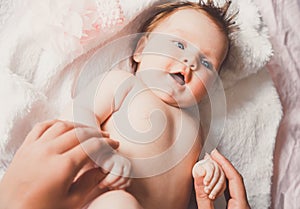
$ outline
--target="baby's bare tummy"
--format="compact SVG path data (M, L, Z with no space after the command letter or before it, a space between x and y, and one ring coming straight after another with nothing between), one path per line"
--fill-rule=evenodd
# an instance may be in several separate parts
M162 208L166 209L171 208L185 208L188 202L192 185L192 179L191 170L198 157L200 150L200 141L198 131L198 124L188 115L177 108L168 106L160 100L158 100L150 95L144 95L148 97L141 96L129 101L125 101L121 108L108 119L102 128L110 133L110 138L114 139L120 142L120 146L118 152L129 159L132 164L132 171L131 175L132 181L131 185L127 190L134 195L144 208Z
M171 209L183 209L187 207L192 187L192 181L189 163L185 164L180 164L175 167L171 170L166 172L163 174L148 178L132 179L131 186L126 190L129 192L140 202L144 209L154 209L158 208Z

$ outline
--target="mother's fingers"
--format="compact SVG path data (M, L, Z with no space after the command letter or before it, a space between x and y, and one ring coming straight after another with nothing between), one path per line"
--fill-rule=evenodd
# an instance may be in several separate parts
M97 129L89 127L81 127L77 126L76 128L73 128L69 130L57 137L49 143L56 151L56 153L60 153L61 154L75 147L79 144L82 143L87 140L94 137L98 138L102 137L100 133ZM66 127L66 131L68 129L67 125Z
M53 125L46 130L44 132L40 137L42 141L48 140L52 140L58 137L68 131L72 129L76 126L74 123L65 121L61 121L57 120Z
M78 178L72 185L70 189L70 194L75 198L80 198L85 199L85 197L89 195L90 191L91 191L99 186L97 185L104 179L107 174L104 174L101 170L100 168L93 168L87 171Z
M52 120L50 121L46 121L39 123L36 124L33 128L28 134L25 139L24 144L33 142L40 138L46 130L47 130L59 120Z
M204 191L205 184L204 186L203 181L203 176L198 176L194 177L194 184L196 199L198 208L210 209L214 209L213 201L212 200L208 198L208 196Z
M223 156L216 150L216 149L212 151L211 156L222 168L228 181L229 187L229 192L232 199L241 200L247 200L245 187L244 184L242 176L239 173L234 167L228 159L227 159Z
M91 159L95 161L99 158L106 157L104 156L108 154L107 153L111 152L119 146L119 142L106 138L91 137L85 141L79 144L65 153L63 154L65 155L72 160L75 164L76 168L80 170L83 165L89 160Z
M209 196L212 199L214 199L224 192L225 188L226 188L225 177L224 173L221 171L220 171L217 181L214 183L212 183L213 185L214 186L210 188L212 188L210 193Z

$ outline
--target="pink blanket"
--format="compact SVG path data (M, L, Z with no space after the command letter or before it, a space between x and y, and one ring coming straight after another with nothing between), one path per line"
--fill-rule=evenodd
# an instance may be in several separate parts
M300 4L299 0L291 0L287 1L281 0L255 0L262 13L263 17L269 28L272 42L274 49L274 56L268 67L280 97L282 103L284 115L278 132L274 156L274 172L272 190L272 209L294 209L299 208L300 186L300 166L299 162L300 158L300 98L299 94L300 90L300 37Z

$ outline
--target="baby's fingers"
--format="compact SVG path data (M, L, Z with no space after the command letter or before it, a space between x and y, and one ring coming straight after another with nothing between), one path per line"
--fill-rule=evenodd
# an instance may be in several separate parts
M193 170L193 177L195 178L200 177L204 177L203 180L203 184L206 186L208 186L213 176L215 168L212 162L208 159L203 159L205 160L201 160L194 165Z
M209 194L213 188L214 188L218 181L220 177L221 173L221 172L217 164L213 162L212 161L212 165L214 166L212 177L209 182L208 185L206 185L204 189L205 193Z
M101 183L100 181L99 188L102 189L107 187L111 188L111 184L112 185L120 179L121 177L111 173L109 173L104 180L103 179Z
M211 191L209 195L210 200L211 199L214 199L220 195L222 193L223 193L226 187L225 179L225 175L224 175L223 171L220 171L220 174L218 179L217 180L217 181Z
M130 178L122 177L121 178L110 186L110 188L115 189L124 189L130 185L131 180Z
M192 174L194 178L199 177L203 177L208 174L206 172L207 168L207 164L211 162L208 161L210 161L209 159L205 157L204 159L199 161L194 165L192 170Z
M203 182L205 186L208 186L211 182L215 173L216 167L216 166L213 162L210 156L208 155L210 154L206 154L205 157L203 166L206 171L206 174L204 178Z
M200 161L198 162L193 166L192 173L193 177L196 178L205 176L206 172L203 166L202 167L203 162Z
M129 177L128 179L129 174L126 170L126 166L123 166L120 171L118 168L118 173L116 173L114 174L120 177L114 180L116 181L110 183L109 188L112 189L117 189L124 188L130 185L128 184L127 183L129 179Z
M104 169L105 169L110 172L107 176L101 183L99 186L100 186L100 188L104 186L104 187L108 187L112 189L124 183L122 179L129 177L131 170L131 164L129 160L117 154L114 154L108 159L106 161L103 165Z
M120 178L111 185L110 188L115 189L123 189L129 186L130 185L130 181L129 177L131 172L131 165L129 161L125 159L123 162L122 172L120 172Z
M101 168L103 173L107 174L108 175L104 178L105 179L101 181L99 185L98 185L100 189L106 188L107 187L117 179L112 180L114 177L111 172L113 168L114 164L113 161L105 160L105 161L98 164L101 164Z

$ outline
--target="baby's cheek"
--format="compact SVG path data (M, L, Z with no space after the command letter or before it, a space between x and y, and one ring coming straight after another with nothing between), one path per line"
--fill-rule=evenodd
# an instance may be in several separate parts
M193 87L193 94L197 102L200 102L202 99L206 94L207 93L206 88L202 83L197 83L199 84L194 86L196 87Z

